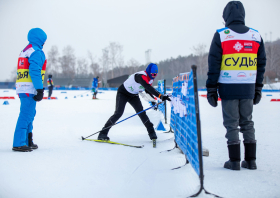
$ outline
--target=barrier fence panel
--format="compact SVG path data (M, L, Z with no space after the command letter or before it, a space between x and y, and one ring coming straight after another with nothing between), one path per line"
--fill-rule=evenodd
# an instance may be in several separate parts
M162 94L166 94L166 81L165 79L163 80L158 80L158 91ZM167 114L166 107L166 100L165 102L159 105L158 108L163 114L164 115L165 123L166 125L167 123L167 116L166 112Z
M201 138L201 131L199 109L198 96L197 81L196 70L196 66L193 65L191 72L179 74L177 77L173 78L172 87L171 117L170 122L170 127L174 130L175 141L178 146L183 152L200 179L200 188L199 192L194 195L194 197L199 195L203 189L207 194L211 194L204 189L203 178L204 180L203 171L202 147ZM217 197L219 196L213 195Z

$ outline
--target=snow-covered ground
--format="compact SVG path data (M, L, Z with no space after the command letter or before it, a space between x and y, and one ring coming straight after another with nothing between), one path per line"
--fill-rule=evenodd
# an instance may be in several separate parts
M81 91L68 91L64 94L59 91L54 91L53 96L57 96L58 100L43 100L37 104L37 113L34 123L34 142L40 146L38 150L28 153L12 152L13 135L19 113L20 103L18 98L9 101L10 105L2 105L5 100L0 100L0 198L75 198L79 197L86 198L184 198L196 193L199 187L199 180L191 165L184 166L180 169L170 170L185 163L185 157L177 149L170 152L160 152L174 147L174 141L173 134L169 133L158 132L158 141L157 148L153 148L144 126L138 117L134 117L113 127L108 135L112 141L136 145L145 145L142 149L80 140L82 136L86 136L100 130L108 118L114 113L116 91L104 91L98 95L99 100L91 100L91 95L85 96L91 92ZM231 171L223 168L223 164L228 159L225 130L222 124L221 104L216 108L212 108L207 102L206 98L200 97L200 108L202 127L203 146L209 149L210 157L204 157L205 189L222 197L237 198L273 198L280 197L280 171L279 166L280 142L280 102L270 102L270 98L280 98L280 93L264 93L261 103L254 107L253 119L255 123L257 142L257 170L240 169L242 171ZM150 109L147 113L155 125L162 116L159 112ZM15 90L0 90L0 96L16 96ZM128 104L122 119L135 113L132 107ZM150 105L143 101L144 109ZM203 194L198 197L210 197ZM242 146L242 158L244 152Z

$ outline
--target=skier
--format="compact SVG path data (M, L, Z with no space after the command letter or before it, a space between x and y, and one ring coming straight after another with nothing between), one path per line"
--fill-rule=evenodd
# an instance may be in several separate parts
M52 75L48 75L48 79L47 82L49 93L48 94L48 98L50 98L52 94L53 88L53 84Z
M95 77L97 78L93 78L92 86L93 98L91 99L97 99L96 96L97 96L98 88L98 82L99 76Z
M167 100L171 101L168 95L162 95L156 90L151 86L158 72L158 68L156 64L150 63L145 71L141 71L133 74L118 88L116 99L116 108L114 113L109 119L106 123L101 132L99 133L98 140L109 140L108 133L110 128L104 129L108 127L117 122L117 121L122 115L124 111L126 103L129 102L134 109L137 113L143 110L143 107L139 97L138 93L145 90L146 92L151 94L159 98L163 101ZM157 139L157 136L153 127L153 123L149 119L145 112L141 112L143 113L138 114L141 120L147 129L150 139Z
M208 78L206 83L207 91L207 99L211 106L216 107L218 98L218 91L222 101L223 123L226 130L227 145L228 145L229 160L224 164L224 168L235 170L240 170L240 148L239 131L243 134L245 153L245 160L241 162L241 167L251 169L257 169L256 162L256 144L254 124L252 120L253 105L258 104L261 99L261 95L263 76L265 71L266 59L264 44L260 34L257 30L245 26L245 11L241 1L231 1L225 7L223 13L223 17L225 21L225 28L219 29L215 34L210 49L208 62L209 64Z
M29 43L20 54L18 60L17 73L16 88L16 92L19 96L21 103L20 112L14 134L13 149L11 149L15 151L28 152L39 147L33 143L32 134L33 126L33 122L36 112L36 102L42 101L44 93L43 83L46 66L46 60L45 55L42 49L47 37L46 33L42 29L38 28L34 28L29 31L28 35L28 39Z

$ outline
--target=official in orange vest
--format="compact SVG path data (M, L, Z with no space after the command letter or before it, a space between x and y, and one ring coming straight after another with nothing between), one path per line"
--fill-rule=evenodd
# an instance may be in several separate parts
M245 10L241 1L230 1L224 9L223 16L226 27L218 30L215 34L211 44L208 61L209 66L208 77L206 84L207 90L207 98L210 105L214 107L218 105L218 91L222 101L223 123L226 130L227 145L228 145L229 160L224 164L224 168L235 170L240 170L240 147L239 132L243 133L245 152L244 160L241 164L242 168L257 169L256 160L256 144L254 124L252 120L253 105L259 104L261 97L261 92L263 85L263 76L265 71L266 59L264 44L260 34L257 30L245 26Z
M29 152L39 147L35 144L34 144L32 139L33 135L33 122L36 112L36 102L42 101L44 92L43 85L44 78L46 67L46 60L45 55L42 49L47 37L46 33L42 29L38 28L34 28L29 31L28 35L28 39L29 43L20 54L18 59L17 72L16 88L16 92L19 96L21 103L20 112L17 123L14 135L13 148L14 151Z

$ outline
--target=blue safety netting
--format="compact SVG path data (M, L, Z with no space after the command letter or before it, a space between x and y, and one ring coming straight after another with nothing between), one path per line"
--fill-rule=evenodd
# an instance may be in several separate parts
M199 161L198 143L197 132L197 127L195 107L194 93L193 72L181 74L177 77L173 79L172 105L171 112L171 116L170 125L174 132L175 138L176 143L187 157L188 160L198 175L200 174Z

